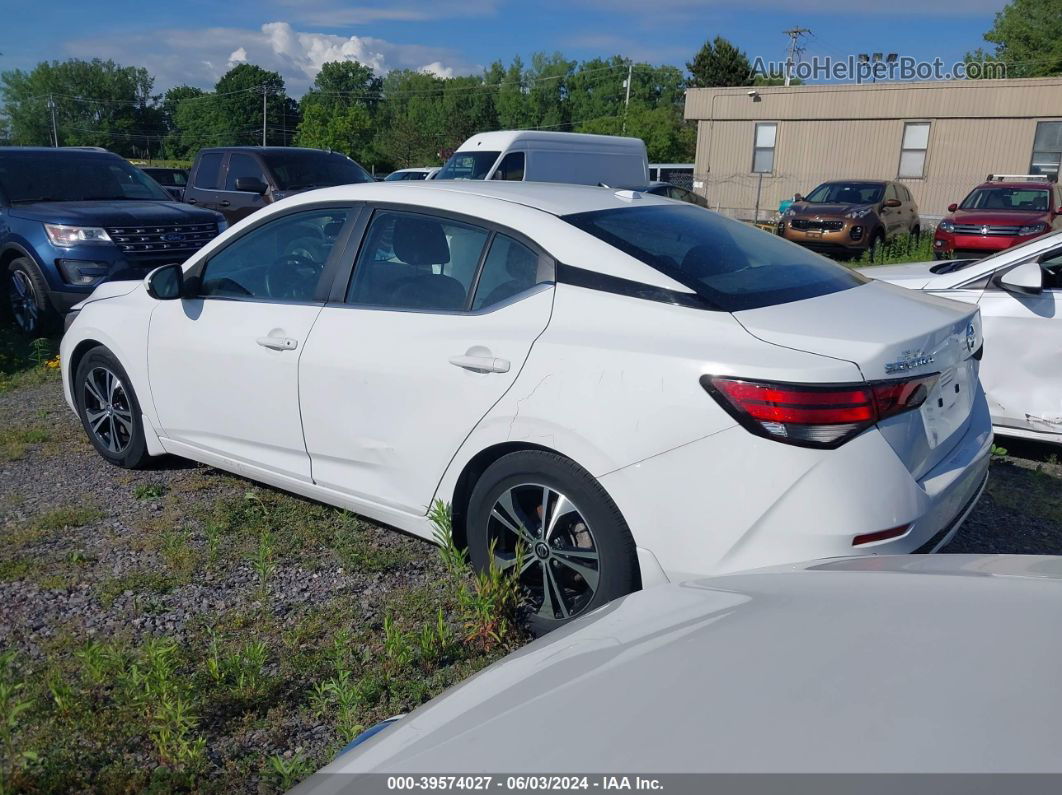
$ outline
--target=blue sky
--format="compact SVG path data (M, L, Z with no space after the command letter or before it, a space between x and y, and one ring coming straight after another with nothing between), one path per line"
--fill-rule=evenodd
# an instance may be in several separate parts
M493 60L557 50L579 60L618 53L645 62L684 65L707 38L722 34L753 57L782 60L787 42L782 30L799 25L815 33L805 41L806 55L839 57L866 51L896 52L922 59L960 60L964 52L984 44L982 37L1005 0L971 0L947 5L919 0L881 0L858 4L848 0L745 0L739 3L708 0L401 0L187 0L175 2L116 0L50 0L47 5L6 0L0 37L0 69L29 68L42 59L100 56L126 64L147 66L157 77L157 90L183 82L207 88L231 65L244 59L281 72L292 94L301 95L323 62L350 57L384 71L395 68L427 69L442 75L476 72Z

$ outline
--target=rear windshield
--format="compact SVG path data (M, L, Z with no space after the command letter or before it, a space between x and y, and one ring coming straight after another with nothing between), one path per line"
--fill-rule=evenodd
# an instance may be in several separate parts
M977 188L967 196L960 205L960 209L969 210L1038 211L1043 212L1048 210L1050 205L1048 190L1042 189L1007 187Z
M674 204L604 210L565 216L566 221L643 262L688 287L717 309L733 312L790 302L836 292L863 284L867 280L852 271L804 248L742 222L732 220L695 206Z
M457 179L484 180L501 152L495 151L478 151L474 152L456 152L435 176L434 180Z
M180 187L185 187L187 184L187 172L182 170L160 169L149 169L142 169L157 182L163 186Z
M819 185L802 200L809 203L868 204L873 204L880 201L884 193L884 185L877 183L853 182L832 182Z
M302 151L288 151L278 152L264 152L260 154L273 175L279 190L302 190L312 188L371 182L376 181L358 163L340 154L312 150Z
M11 204L35 202L145 200L172 201L172 197L150 178L125 160L115 155L68 152L24 152L0 154L0 191Z

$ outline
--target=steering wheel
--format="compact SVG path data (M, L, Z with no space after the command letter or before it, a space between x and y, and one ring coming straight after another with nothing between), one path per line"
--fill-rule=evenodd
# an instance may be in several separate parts
M323 270L323 265L306 256L292 253L283 256L268 266L264 278L267 295L272 298L303 299L309 298Z

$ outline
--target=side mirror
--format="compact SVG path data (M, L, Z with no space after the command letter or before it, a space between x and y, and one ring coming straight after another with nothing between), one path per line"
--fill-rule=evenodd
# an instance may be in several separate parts
M952 203L947 206L948 212L955 212L958 208L958 204L956 203Z
M896 199L886 199L883 203L883 207L888 207L892 208L901 206L900 200Z
M175 300L182 297L184 289L183 269L180 263L174 263L155 268L145 279L145 286L149 295L156 300Z
M1041 294L1043 290L1043 272L1038 262L1030 261L1016 267L1001 275L998 280L999 286L1003 289L1016 294L1033 295Z
M1058 215L1062 215L1062 205L1055 210L1055 214Z
M801 202L803 201L803 197L801 193L797 192L796 194L795 192L793 199L794 203L797 202Z
M235 184L236 191L260 194L265 194L268 190L268 186L260 179L256 177L238 177Z

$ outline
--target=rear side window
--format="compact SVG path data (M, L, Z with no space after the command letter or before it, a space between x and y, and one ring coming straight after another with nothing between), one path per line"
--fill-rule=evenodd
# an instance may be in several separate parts
M360 253L347 297L347 303L406 309L458 311L464 310L488 235L485 229L429 215L384 211L374 215Z
M206 153L201 156L199 164L196 170L194 181L194 187L205 189L213 189L217 187L219 173L223 155L220 153Z
M503 302L536 285L539 280L539 256L527 247L507 236L498 233L493 239L480 276L472 306L473 310L483 309Z
M741 222L728 219L695 206L675 204L603 210L566 216L566 221L685 285L716 309L732 312L791 302L836 292L866 283L866 279L847 269L788 241Z

